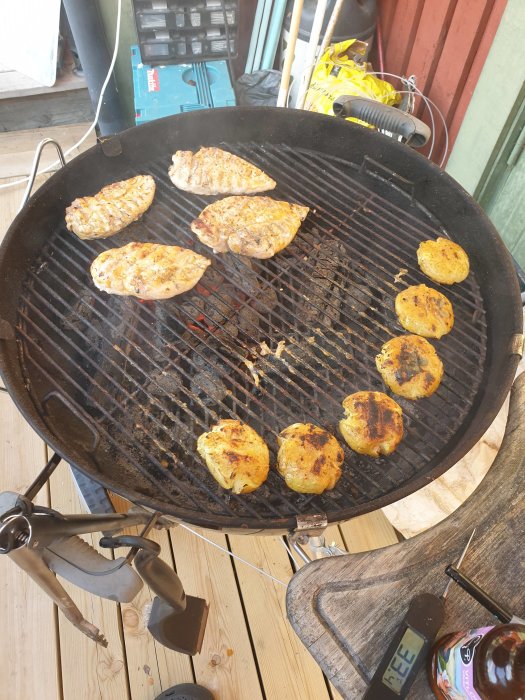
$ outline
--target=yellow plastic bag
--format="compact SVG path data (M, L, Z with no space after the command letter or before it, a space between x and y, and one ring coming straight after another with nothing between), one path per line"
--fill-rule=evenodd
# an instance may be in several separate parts
M366 64L360 65L349 57L348 50L356 42L355 38L330 46L318 63L313 73L311 82L306 96L304 109L329 115L334 115L332 106L335 99L343 95L359 96L377 100L387 105L394 105L400 103L401 97L391 84L367 72ZM354 118L347 119L368 126L365 122Z

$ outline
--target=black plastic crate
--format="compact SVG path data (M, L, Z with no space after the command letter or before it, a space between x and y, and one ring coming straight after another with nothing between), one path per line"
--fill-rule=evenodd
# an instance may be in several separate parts
M230 41L230 57L237 57L238 33L239 0L199 0L138 0L134 0L135 15L141 58L146 63L177 63L189 60L195 61L228 58L227 37ZM226 16L228 31L226 30L224 13Z

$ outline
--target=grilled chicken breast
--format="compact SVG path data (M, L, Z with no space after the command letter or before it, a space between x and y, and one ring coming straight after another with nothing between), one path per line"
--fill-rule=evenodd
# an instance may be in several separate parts
M147 243L132 242L120 248L111 249L100 254L91 264L91 273L94 283L97 288L110 294L134 296L146 300L166 299L187 291L197 284L211 261L193 251L175 246Z
M454 314L452 305L446 297L436 290L423 285L416 285L407 288L398 294L395 301L395 310L401 324L407 331L426 337L440 338L452 329L454 322Z
M66 210L66 227L82 239L92 239L109 237L120 231L140 217L150 206L153 200L155 192L155 181L150 175L140 175L135 177L108 185L93 196L82 197L74 200Z
M346 397L342 403L346 416L339 424L340 430L349 447L356 452L373 457L391 454L396 448L403 437L403 415L401 407L391 398L382 392L366 391L360 391Z
M220 421L208 432L201 435L197 442L197 451L205 461L210 473L223 488L230 490L237 494L252 492L266 480L269 470L269 450L263 439L249 426L237 420L226 419Z
M170 178L177 188L197 194L211 195L222 194L251 194L275 189L276 182L255 166L240 157L218 148L212 147L203 148L195 153L188 151L177 151L172 157L172 163L168 172Z
M192 222L191 229L204 244L212 248L214 252L225 252L229 251L245 256L257 258L270 258L290 244L309 211L308 207L275 200L264 196L231 196L212 203L203 210L198 218Z
M341 475L341 468L344 458L344 453L336 438L325 430L312 424L295 423L282 431L278 437L279 448L277 462L277 469L290 489L302 493L310 493L319 494L326 490L330 490L334 488Z
M426 339L415 335L403 335L391 339L382 346L381 353L376 356L376 366L387 386L395 393L408 399L417 399L430 396L437 390L443 375L443 365L434 348Z
M466 279L469 273L469 259L466 253L462 247L447 238L440 237L436 240L428 240L421 243L417 251L417 257L420 268L424 274L434 281L443 284L452 284L461 282Z

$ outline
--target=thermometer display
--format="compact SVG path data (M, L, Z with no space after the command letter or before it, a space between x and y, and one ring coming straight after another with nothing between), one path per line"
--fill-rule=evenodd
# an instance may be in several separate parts
M415 664L422 649L425 644L425 638L409 627L407 627L382 677L383 684L390 688L395 694L400 695L402 688Z

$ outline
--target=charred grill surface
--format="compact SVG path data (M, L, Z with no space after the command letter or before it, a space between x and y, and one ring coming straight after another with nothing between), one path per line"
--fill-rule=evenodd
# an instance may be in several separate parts
M194 523L213 515L221 525L237 527L256 518L262 527L278 527L299 513L326 511L330 520L347 517L396 489L434 463L462 426L473 406L481 384L486 350L485 316L480 293L474 277L445 291L454 306L457 321L452 332L435 344L445 366L445 377L436 395L416 403L397 398L405 414L405 437L395 454L375 460L345 450L344 473L335 489L319 497L292 493L275 470L276 436L288 425L298 422L318 424L342 439L337 429L345 396L359 390L385 390L373 360L386 340L403 332L394 314L394 298L405 286L426 281L417 266L416 251L421 240L453 234L385 179L374 182L354 165L319 153L272 145L222 145L260 167L279 184L271 196L309 206L312 210L290 247L270 260L255 260L229 254L217 255L199 284L188 293L167 301L141 303L138 299L110 296L94 289L89 276L89 264L101 251L136 240L182 245L209 257L209 252L190 231L189 224L212 199L176 190L167 177L170 156L144 165L140 171L154 176L158 188L153 205L140 220L111 240L81 241L59 226L28 275L19 314L17 331L27 384L35 405L52 430L57 400L78 414L98 439L86 449L104 478L116 470L133 478L146 498L157 500L160 509ZM194 449L198 436L222 418L241 419L249 424L269 443L272 467L267 482L254 493L235 496L218 487Z

